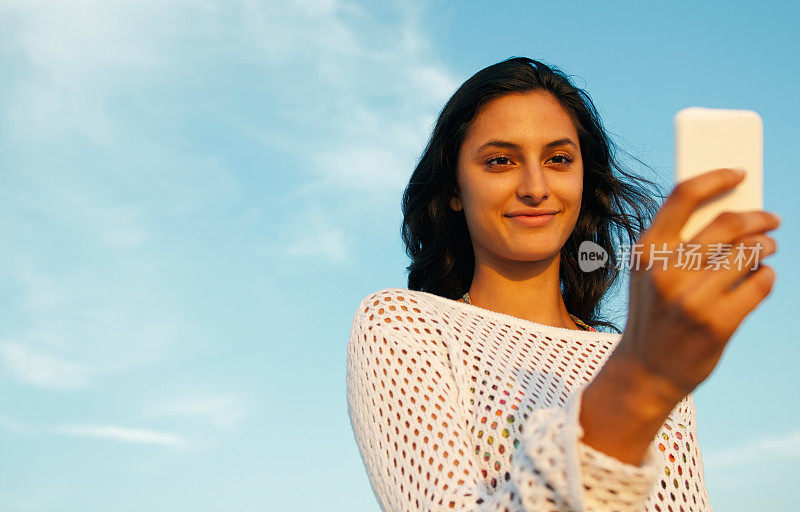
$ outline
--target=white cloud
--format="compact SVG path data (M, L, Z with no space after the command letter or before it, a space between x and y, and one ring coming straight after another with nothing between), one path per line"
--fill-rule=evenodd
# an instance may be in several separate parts
M781 459L800 458L800 429L780 434L770 435L739 445L702 455L705 466L721 468L752 465L753 461L763 463Z
M151 24L152 2L128 2L93 0L82 2L80 6L56 0L37 2L19 1L6 2L4 8L9 31L17 36L15 42L21 55L32 69L27 75L18 75L13 95L10 99L7 120L10 135L39 140L57 139L79 134L96 143L107 144L119 139L119 125L108 110L107 105L120 84L137 76L130 71L167 65L157 48L158 39L147 36L144 28Z
M282 250L286 255L319 258L330 262L339 263L346 260L348 253L344 240L344 234L342 230L333 226L323 218L307 215L302 215L307 223L296 226L292 239Z
M244 405L239 397L223 394L205 394L163 402L152 407L146 412L146 417L158 416L198 418L203 421L207 421L217 427L224 428L230 428L239 424L244 417L245 413Z
M1 133L19 151L11 166L0 218L0 236L15 250L0 258L8 280L19 285L18 315L0 334L14 343L3 348L3 371L20 382L48 389L71 389L93 383L97 377L160 361L180 351L196 350L206 339L165 288L160 244L170 236L160 225L188 223L214 205L241 206L253 243L240 248L289 259L311 258L334 264L348 261L354 252L352 229L366 219L375 226L399 208L399 194L429 134L436 113L456 85L448 70L432 56L430 42L419 26L424 14L398 1L379 15L369 10L380 6L333 0L258 2L253 0L87 1L79 7L56 0L32 3L21 0L3 3L0 30L9 49ZM246 172L235 169L220 145L194 145L184 129L209 121L216 134L231 128L231 138L276 151L281 158L253 164L269 185L286 177L278 203L241 204L251 193ZM244 106L235 102L236 89L246 92Z
M26 433L31 431L31 429L25 425L13 418L9 416L4 414L0 414L0 427L8 431L19 433Z
M180 123L179 111L165 113L158 82L183 73L194 63L176 64L177 40L203 28L184 21L186 16L206 17L207 26L218 25L212 3L89 0L79 6L59 1L5 1L0 7L0 33L9 58L3 61L4 89L0 101L3 140L15 150L8 154L0 219L0 235L11 250L0 256L5 280L16 285L13 306L19 310L0 332L9 342L0 354L4 373L22 383L47 389L74 389L91 383L95 378L164 359L178 350L191 350L204 342L195 324L181 312L163 282L161 253L154 245L165 240L158 224L195 213L214 203L237 198L242 188L226 162L212 154L174 148L152 131L160 119ZM177 343L192 337L194 346ZM163 116L157 120L148 108Z
M27 177L26 189L18 190L19 195L12 200L14 207L12 215L17 215L17 220L20 225L29 226L34 233L48 227L74 233L77 239L82 238L92 245L102 249L126 249L138 246L148 241L150 235L142 220L144 205L118 199L112 201L108 196L112 194L98 183L81 183L82 179L88 179L89 175L77 176L66 176L57 172L47 171L40 174L36 173ZM32 221L28 212L36 212L37 216L36 220Z
M52 390L64 391L84 387L87 383L84 369L80 365L63 360L53 356L37 352L22 344L8 341L0 342L0 359L4 371L20 382Z
M309 12L304 10L307 4L281 4L282 14L278 17L275 4L245 3L250 14L252 36L261 48L268 49L267 62L294 62L293 66L280 67L280 85L270 86L268 92L281 97L279 114L288 120L287 129L297 130L299 136L283 143L292 155L303 155L306 168L303 181L284 194L285 204L292 211L324 211L325 222L310 220L308 215L288 215L272 243L276 251L291 256L323 257L334 263L345 261L350 253L349 243L354 237L330 226L352 226L368 214L372 220L385 220L399 209L399 196L430 134L436 115L457 84L446 67L431 57L431 44L419 26L423 14L402 3L393 4L392 20L387 22L351 3L330 1ZM317 134L316 138L303 137L303 131ZM295 23L287 24L284 19L293 19Z
M301 156L294 165L301 171L286 196L297 199L292 210L325 204L330 225L347 226L370 210L395 211L399 201L387 207L387 200L396 199L427 139L435 114L458 83L432 55L431 43L421 28L424 10L398 2L386 5L362 4L341 0L254 1L96 1L82 2L80 10L64 2L12 2L5 6L16 52L22 59L7 105L7 134L22 140L51 141L78 137L95 144L129 153L136 146L146 167L149 153L160 174L138 171L171 183L182 202L193 195L198 184L207 184L210 191L230 190L230 169L211 180L179 172L182 168L199 166L190 156L182 165L168 165L177 155L164 154L157 141L130 122L145 111L153 121L177 122L192 115L184 106L158 103L154 86L170 84L167 90L203 90L189 83L225 75L214 63L224 62L242 69L241 82L221 85L227 87L253 83L252 95L275 103L269 118L255 126L247 111L232 109L215 88L199 107L215 114L248 137L272 138L272 143ZM98 201L97 194L77 191L57 197L60 212L77 212L75 222L98 231L97 238L110 247L128 247L142 244L152 237L141 219L143 204ZM327 256L332 263L346 260L348 235L313 230L302 216L286 215L269 243L288 256ZM176 109L165 115L149 109ZM367 9L390 9L379 15ZM285 172L273 166L267 173ZM152 106L140 98L157 100Z
M0 414L0 428L17 434L54 435L100 439L124 443L161 445L176 448L184 448L194 446L183 436L170 432L141 428L133 428L109 424L68 424L45 427L39 427L23 423L8 415Z
M4 373L21 383L52 390L71 390L91 384L96 378L111 375L162 360L166 357L201 349L204 341L197 328L178 311L168 295L159 290L155 270L136 260L128 263L110 258L107 262L56 271L45 271L34 267L32 262L14 261L10 277L19 285L18 314L15 322L5 325L5 340L0 347L0 359ZM193 338L192 346L180 342Z
M181 448L189 445L183 437L173 433L144 429L123 427L115 425L76 424L57 426L52 429L52 433L71 436L103 439L126 443L163 445L170 447Z

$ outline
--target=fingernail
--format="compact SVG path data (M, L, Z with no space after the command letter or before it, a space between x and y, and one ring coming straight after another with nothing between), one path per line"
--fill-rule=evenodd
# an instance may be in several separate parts
M745 171L741 169L735 168L730 170L735 174L733 175L739 178L744 177L745 173Z

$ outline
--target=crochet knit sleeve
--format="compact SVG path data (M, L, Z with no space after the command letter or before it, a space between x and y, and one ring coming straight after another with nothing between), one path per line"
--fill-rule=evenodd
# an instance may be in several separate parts
M404 311L390 311L377 301L369 297L361 303L352 325L347 351L347 395L348 411L358 447L374 492L383 512L501 511L512 512L612 511L631 512L643 510L644 502L657 479L658 449L651 443L641 466L624 463L581 442L583 431L578 420L583 387L578 389L564 407L538 409L525 421L522 441L513 453L509 479L491 491L480 471L479 456L467 425L466 413L459 406L458 389L436 326L403 321Z

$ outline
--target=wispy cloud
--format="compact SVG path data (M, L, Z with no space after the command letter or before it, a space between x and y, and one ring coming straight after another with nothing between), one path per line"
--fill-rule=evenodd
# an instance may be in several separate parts
M0 415L0 428L16 434L31 435L53 435L90 438L124 443L157 445L175 448L184 448L192 446L184 436L172 432L143 428L134 428L111 424L76 423L42 427L22 422L8 415Z
M372 223L395 219L400 193L426 141L438 110L458 84L446 67L431 56L430 42L420 27L422 14L401 2L391 4L388 22L354 3L342 1L319 2L243 3L249 19L249 37L267 53L260 55L281 78L267 87L264 93L280 98L276 113L297 138L280 138L283 156L272 169L278 174L286 171L279 165L286 163L302 177L285 190L280 202L280 211L291 211L264 252L292 257L303 256L340 264L353 253L354 237L348 232L349 226L361 225L367 217ZM295 20L290 25L281 21L287 18Z
M159 39L146 37L142 28L152 24L159 10L151 10L153 2L145 1L138 8L134 2L108 2L93 0L83 3L79 9L56 0L33 3L13 0L4 4L5 27L11 35L10 42L20 57L24 59L30 72L16 75L14 92L8 104L6 120L10 136L18 139L58 141L78 136L97 144L115 143L125 132L108 105L127 82L141 77L141 72L167 64L157 50Z
M752 465L752 461L756 460L763 463L781 459L790 459L800 457L800 429L780 434L775 434L762 437L746 443L721 450L711 452L703 456L704 464L710 467L723 468Z
M346 260L348 252L344 238L344 233L342 229L335 227L334 223L329 220L325 220L325 213L319 210L318 215L304 214L303 216L307 221L303 229L296 229L291 240L287 241L285 246L280 247L280 251L290 256L311 257L320 257L330 262L339 263Z
M46 354L38 353L31 348L20 343L8 341L0 341L0 359L4 372L20 382L52 390L62 391L76 389L86 385L85 369L78 365Z
M169 297L159 291L153 270L138 262L108 262L57 271L37 268L30 262L19 260L10 263L11 277L17 283L20 293L17 305L18 317L5 326L5 339L0 342L0 359L2 371L11 378L21 383L46 389L64 391L87 386L96 378L155 362L180 349L178 342L197 329L175 309Z
M131 428L114 425L77 424L75 425L65 425L54 427L51 432L58 434L70 436L94 438L120 442L125 443L161 445L170 447L179 448L188 446L187 441L182 437L173 433L147 429Z
M0 414L0 427L8 431L19 433L26 433L30 431L28 427L23 424L15 419L9 416L4 414Z
M52 390L76 389L106 377L195 350L209 340L169 288L169 275L193 270L182 263L221 241L202 230L210 220L232 215L249 229L238 250L283 259L293 265L303 258L336 265L350 260L357 238L352 232L366 220L375 227L396 219L400 192L427 138L436 114L457 84L447 67L436 59L422 25L424 13L399 1L382 6L339 0L260 2L254 0L187 2L183 0L87 1L78 8L55 0L33 3L17 0L1 5L0 28L9 49L4 66L6 85L0 103L3 140L13 149L0 198L0 237L14 250L0 255L0 273L14 286L14 321L3 325L2 372L20 383ZM237 146L209 143L223 137L236 141ZM241 147L253 154L237 160Z
M197 116L198 105L183 106L145 95L151 88L184 83L198 68L217 81L228 75L205 54L211 40L218 60L239 67L243 72L238 82L197 87L201 109L242 136L275 148L278 157L264 162L264 172L277 180L292 175L268 215L269 235L253 249L260 254L321 259L338 265L352 254L355 237L348 230L370 216L372 220L394 219L399 203L397 198L427 138L436 113L457 84L447 67L433 56L429 39L421 28L424 14L419 8L397 2L370 8L388 10L379 14L348 0L260 2L252 0L210 1L190 5L180 1L147 1L86 2L79 10L55 1L36 5L19 1L6 5L6 11L15 24L9 30L20 61L6 108L6 133L17 141L46 142L77 139L109 152L122 152L133 161L114 165L123 171L117 174L130 192L143 192L136 202L109 187L108 168L82 165L79 175L55 168L30 178L41 207L112 248L138 247L154 237L145 214L152 206L147 189L156 182L180 204L209 194L236 197L244 190L232 168L208 174L202 155L165 146L151 126L156 122L178 123ZM235 106L218 94L218 90L253 83L252 93L270 108ZM252 116L263 109L263 119Z
M183 73L172 61L180 46L170 39L191 33L191 23L175 23L182 11L201 13L214 20L214 13L181 2L87 1L79 9L59 1L29 2L11 0L0 5L0 30L9 58L3 61L4 93L0 98L2 143L12 150L4 153L4 186L0 194L0 234L9 250L0 255L3 278L14 285L13 315L0 332L5 341L0 350L1 371L20 383L52 390L67 390L90 385L95 379L158 361L188 347L181 340L203 341L197 325L184 314L164 282L164 225L180 221L214 203L236 198L241 188L231 169L213 154L175 148L157 132L163 121L181 122L178 110L154 119L164 111L158 82L172 71Z
M185 417L209 422L216 427L229 428L238 425L243 419L245 415L245 407L241 398L227 394L204 394L161 402L148 408L144 415L145 418L158 417Z

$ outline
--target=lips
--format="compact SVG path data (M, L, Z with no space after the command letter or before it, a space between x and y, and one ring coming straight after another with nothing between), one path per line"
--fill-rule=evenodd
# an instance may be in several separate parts
M550 214L524 215L518 214L510 217L512 222L523 226L532 227L537 227L547 225L554 217L556 213Z
M559 212L559 210L545 209L523 209L519 210L513 211L507 214L508 217L513 217L524 216L533 217L545 215L553 215Z

